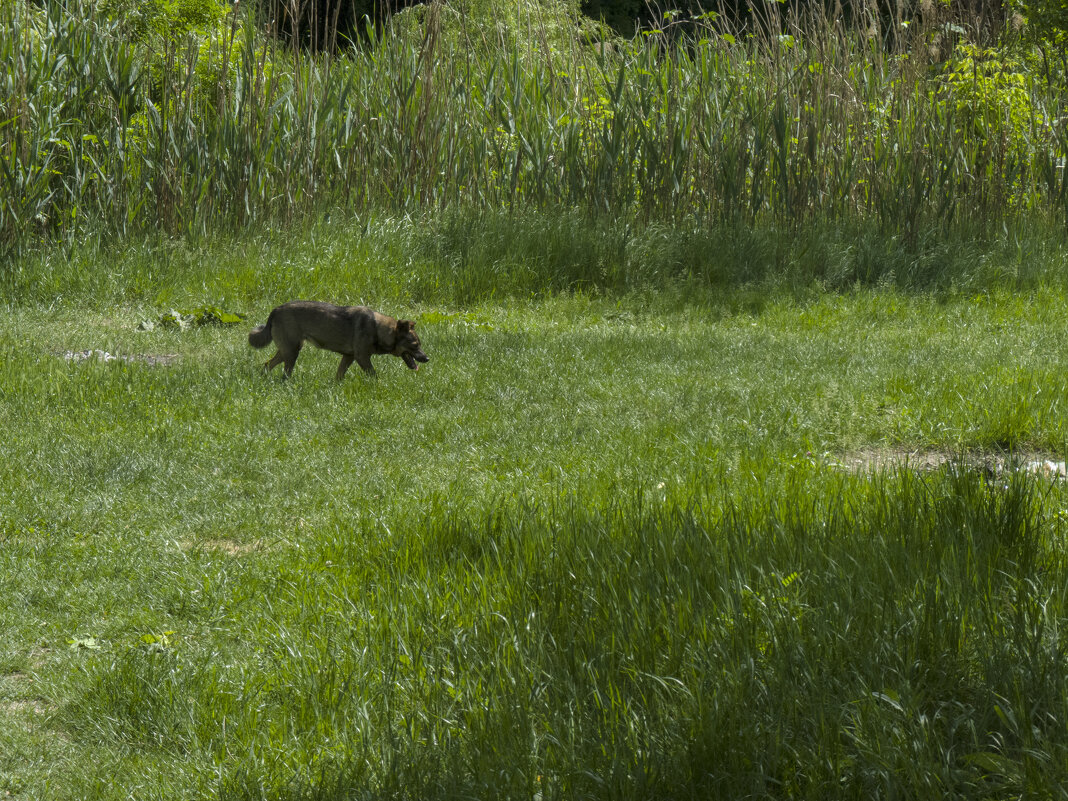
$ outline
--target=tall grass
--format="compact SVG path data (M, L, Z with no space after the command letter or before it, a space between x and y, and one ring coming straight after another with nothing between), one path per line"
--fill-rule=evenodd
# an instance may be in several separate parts
M1064 797L1068 751L1068 677L1064 657L1065 566L1059 526L1045 510L1039 484L1024 474L992 482L973 469L959 467L922 478L909 471L868 478L821 478L815 494L808 478L723 498L719 480L702 481L688 500L565 501L545 506L510 503L472 514L443 499L420 520L383 533L377 525L324 532L298 566L282 557L241 579L270 597L270 604L236 605L219 621L233 644L210 652L189 639L112 651L88 661L83 692L61 715L76 737L126 743L135 752L181 756L162 797L275 798L696 798Z
M406 15L359 47L337 56L308 56L272 45L243 13L204 39L169 40L155 56L125 42L115 24L76 2L38 8L16 1L0 6L0 63L12 89L0 104L0 246L9 254L41 240L74 240L88 229L198 233L287 220L330 209L408 214L451 207L474 209L577 208L589 215L707 227L725 224L802 227L816 220L858 220L913 239L930 230L992 231L1023 213L1057 223L1068 221L1068 119L1063 82L1036 78L1024 46L991 50L956 48L936 19L888 32L817 17L772 16L756 30L728 32L717 20L706 20L685 34L646 30L630 41L595 47L566 14L521 4L509 37L490 24L478 25L440 1Z

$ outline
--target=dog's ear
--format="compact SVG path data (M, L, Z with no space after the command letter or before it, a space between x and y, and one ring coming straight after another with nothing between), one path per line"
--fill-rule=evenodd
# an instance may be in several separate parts
M397 327L398 333L405 334L414 328L414 322L410 320L400 320Z

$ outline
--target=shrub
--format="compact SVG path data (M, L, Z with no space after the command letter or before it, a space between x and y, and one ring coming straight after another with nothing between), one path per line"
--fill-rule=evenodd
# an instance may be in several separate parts
M1017 166L1012 175L1012 189L1018 188L1026 171L1030 168L1035 147L1047 144L1050 137L1048 123L1042 110L1035 104L1030 75L1024 63L1003 49L983 48L964 42L957 45L942 80L945 97L955 124L958 141L971 155L973 169L978 173L984 169L984 165L994 161L1012 161Z

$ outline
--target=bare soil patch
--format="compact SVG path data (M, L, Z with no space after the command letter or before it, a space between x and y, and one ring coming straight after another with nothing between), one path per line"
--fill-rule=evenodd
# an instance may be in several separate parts
M44 716L49 710L45 703L40 699L31 697L18 697L0 700L0 713L10 715L18 715L30 713L36 716ZM5 682L13 686L13 694L23 696L32 684L32 677L20 671L16 671L3 677Z
M126 363L142 363L152 366L167 366L176 362L179 358L178 354L149 354L145 353L131 354L113 354L100 349L86 349L88 350L75 351L67 350L61 354L66 361L76 363L92 360L96 360L105 363L116 361Z
M235 557L242 556L266 550L267 546L262 541L254 541L250 543L241 543L230 540L220 539L210 539L193 541L188 540L179 542L179 547L184 551L197 550L219 552Z
M897 469L910 469L922 471L931 471L948 466L966 466L994 475L1013 470L1018 470L1055 479L1068 478L1068 467L1063 457L1047 452L1033 451L1009 453L997 452L964 451L939 449L873 448L837 454L827 454L824 458L825 465L855 472L874 472Z

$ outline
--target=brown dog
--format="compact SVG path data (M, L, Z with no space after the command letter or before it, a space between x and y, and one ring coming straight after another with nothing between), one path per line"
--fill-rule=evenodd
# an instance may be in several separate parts
M297 300L278 306L270 314L265 324L254 328L249 335L249 344L256 348L263 348L273 341L278 351L264 366L267 371L282 363L286 378L291 375L295 362L306 340L316 346L342 355L336 378L340 381L354 360L371 377L376 374L369 357L375 354L391 354L402 359L411 370L418 370L418 364L430 361L422 349L412 320L398 320L365 307L351 306L346 307L320 302Z

